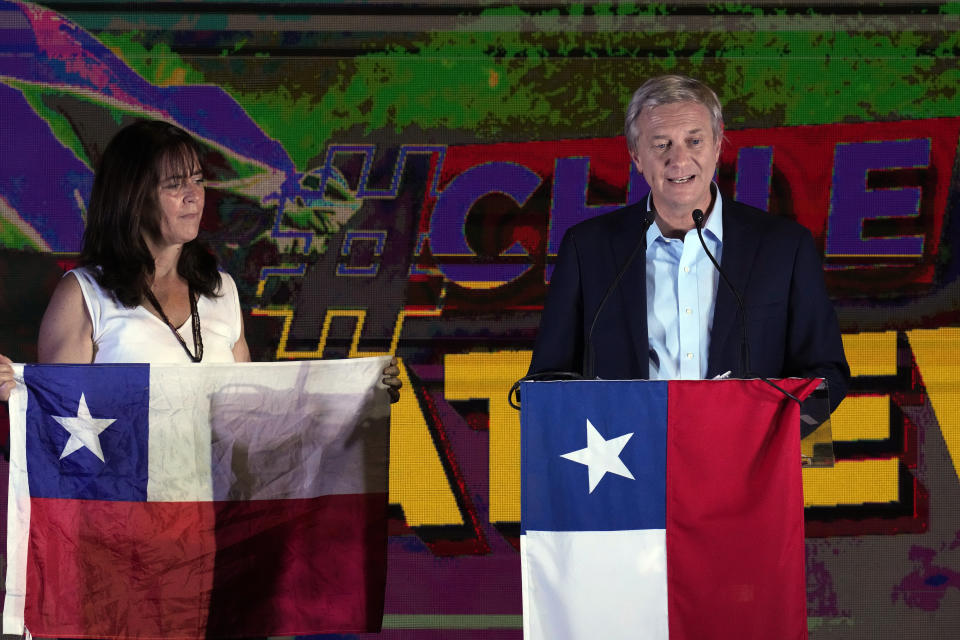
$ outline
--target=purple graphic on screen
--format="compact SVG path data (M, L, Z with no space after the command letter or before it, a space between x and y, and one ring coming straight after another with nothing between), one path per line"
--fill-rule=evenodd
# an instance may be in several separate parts
M475 255L467 243L465 228L467 216L474 204L481 198L492 193L505 194L519 206L523 206L541 183L540 177L526 166L510 162L490 162L473 167L457 175L439 195L431 219L430 241L433 255L471 257ZM492 264L450 264L442 261L439 268L450 280L460 282L499 282L511 280L528 269L530 265ZM501 255L524 255L525 251L515 243L502 251Z
M769 209L769 205L773 167L773 148L768 146L761 147L745 147L738 150L737 159L736 189L734 199L766 211Z
M44 250L75 252L80 250L85 206L92 184L92 168L58 137L51 125L27 97L44 92L99 104L121 113L173 122L195 135L203 144L269 175L251 194L263 204L275 201L280 210L295 203L309 207L322 199L329 170L316 188L306 189L289 155L278 142L268 137L233 98L218 86L156 86L146 81L93 36L56 13L28 3L0 0L0 99L4 106L0 152L6 165L0 181L0 204L19 217L24 232ZM301 237L307 250L312 237L310 233L286 232ZM278 231L282 215L277 216Z
M904 577L891 593L891 601L895 603L901 598L906 606L927 611L937 611L947 591L951 587L960 590L960 573L948 566L940 566L933 564L938 552L927 547L915 546L909 550L909 559L917 565L916 569Z
M927 167L930 162L931 145L929 138L878 142L842 143L836 146L826 252L828 256L872 257L893 256L922 256L924 237L916 235L897 237L864 237L864 222L871 219L916 217L920 215L921 189L913 187L874 189L868 187L868 173L876 171Z
M3 105L3 132L0 136L0 154L3 158L4 169L0 174L0 195L11 210L20 214L25 222L39 235L38 249L50 251L77 251L83 230L82 203L86 202L92 186L93 176L91 171L73 152L58 141L47 122L38 116L20 92L4 84L0 84L0 101ZM0 67L6 58L0 54Z
M625 203L603 205L587 205L587 198L589 183L589 158L577 157L557 158L555 163L548 238L548 255L554 258L559 252L559 248L564 235L569 228L582 221L639 201L647 195L650 189L645 179L631 162L627 196ZM552 275L554 264L549 262L546 267L545 280L549 282Z

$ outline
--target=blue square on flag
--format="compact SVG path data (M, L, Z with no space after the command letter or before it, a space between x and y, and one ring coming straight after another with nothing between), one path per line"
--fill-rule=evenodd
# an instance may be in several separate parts
M667 396L667 383L607 382L603 385L588 381L525 383L522 388L523 414L521 453L524 472L521 510L523 531L603 531L649 529L663 529L665 525L665 483Z
M31 496L35 497L137 501L146 500L148 471L149 365L86 366L82 365L34 366L28 365L24 369L24 377L30 390L26 415L26 446Z

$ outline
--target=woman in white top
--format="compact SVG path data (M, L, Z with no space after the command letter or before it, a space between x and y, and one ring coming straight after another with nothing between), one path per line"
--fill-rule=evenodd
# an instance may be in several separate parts
M197 238L204 205L204 189L199 147L189 134L172 124L156 121L139 121L119 131L106 147L93 183L79 267L60 280L42 320L38 340L38 360L42 363L143 362L156 363L197 362L245 362L250 360L235 283L229 275L219 272L213 254ZM14 384L10 360L0 354L0 401L6 401ZM399 398L399 372L395 360L382 372L393 402Z

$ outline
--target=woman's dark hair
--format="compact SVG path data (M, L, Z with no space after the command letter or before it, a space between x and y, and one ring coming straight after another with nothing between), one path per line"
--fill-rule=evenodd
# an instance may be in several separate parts
M159 235L159 209L157 191L164 169L174 169L174 174L188 177L194 172L201 157L199 146L191 136L179 127L160 121L140 120L120 130L110 141L104 151L95 175L89 204L80 260L81 265L100 267L98 282L106 289L112 292L120 303L129 308L141 304L155 268L154 260L143 238L144 234ZM217 296L221 283L216 259L205 244L197 238L184 244L177 266L178 273L201 295Z

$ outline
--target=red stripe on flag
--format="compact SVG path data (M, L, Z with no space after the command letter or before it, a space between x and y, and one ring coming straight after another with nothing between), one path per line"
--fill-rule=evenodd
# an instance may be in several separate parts
M217 504L217 553L208 637L242 637L379 631L382 623L386 570L387 494L371 493L273 501L226 502Z
M152 503L32 498L27 564L25 625L37 637L138 637L194 638L203 636L213 577L213 503Z
M666 540L667 550L669 637L673 640L729 639L798 640L807 638L804 530L798 406L761 381L729 381L669 382L668 401ZM816 387L816 381L786 380L778 383L802 399Z
M32 498L27 577L26 627L40 637L150 638L187 639L214 637L239 637L379 630L382 617L386 546L386 494L324 496L312 499L218 503L113 502Z

